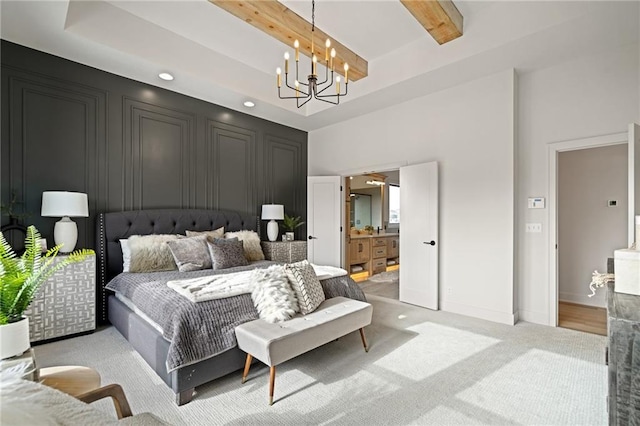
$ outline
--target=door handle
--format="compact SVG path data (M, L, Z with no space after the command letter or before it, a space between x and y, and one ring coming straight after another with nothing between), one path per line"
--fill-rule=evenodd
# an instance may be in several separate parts
M310 235L308 237L309 240L316 239L318 238Z
M423 244L432 245L430 246L435 246L436 244L437 243L433 240L429 241L431 242L423 242Z

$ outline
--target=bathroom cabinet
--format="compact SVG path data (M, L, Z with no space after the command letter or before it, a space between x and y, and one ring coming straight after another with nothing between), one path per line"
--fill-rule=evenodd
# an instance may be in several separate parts
M353 278L359 280L366 279L374 274L384 272L391 268L396 268L399 263L399 234L386 234L360 235L351 235L349 243L349 270Z

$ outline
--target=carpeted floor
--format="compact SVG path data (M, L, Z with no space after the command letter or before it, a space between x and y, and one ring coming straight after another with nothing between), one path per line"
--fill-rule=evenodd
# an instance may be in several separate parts
M399 300L399 281L385 281L379 282L373 281L370 279L358 283L362 290L367 296L371 295L388 298L390 299Z
M607 423L606 406L606 368L604 360L605 337L559 328L553 328L524 323L508 326L437 311L432 311L375 296L368 296L374 307L374 323L365 330L371 347L369 354L363 351L358 333L354 333L278 366L273 407L267 404L268 368L253 366L247 383L241 384L241 373L232 374L200 388L193 402L181 407L174 406L172 392L151 370L114 328L108 327L89 335L34 347L39 366L74 364L91 366L101 373L104 383L116 382L123 385L134 412L151 411L168 422L184 425L234 424L238 425L271 424L342 424L346 425L465 424L603 425ZM113 409L105 400L97 406L113 414Z
M372 276L367 280L358 283L361 288L366 295L373 295L392 299L399 300L399 270L394 270L394 271L379 273Z

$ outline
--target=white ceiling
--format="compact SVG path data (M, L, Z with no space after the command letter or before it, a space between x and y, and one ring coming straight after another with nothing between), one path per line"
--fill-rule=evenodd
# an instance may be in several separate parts
M275 68L282 65L284 50L293 50L205 0L159 1L80 1L76 0L38 1L1 1L1 38L110 72L188 95L300 129L312 130L509 68L523 72L544 67L579 56L638 42L640 13L638 2L543 1L521 2L454 1L464 17L464 36L440 47L397 0L318 0L316 4L316 25L369 62L369 77L349 84L349 95L336 107L313 101L299 110L292 101L277 99ZM311 1L285 0L285 5L306 19L311 18ZM165 82L156 77L160 71L169 71L177 77L171 82ZM256 108L248 109L241 104L248 99L256 101Z

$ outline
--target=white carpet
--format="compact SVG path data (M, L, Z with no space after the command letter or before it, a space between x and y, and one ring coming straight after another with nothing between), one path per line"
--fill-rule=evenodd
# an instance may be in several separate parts
M114 328L108 327L89 335L35 347L38 366L76 364L94 367L101 373L104 383L122 383L134 412L150 411L167 421L182 425L234 424L300 424L389 425L414 424L487 424L586 425L607 424L606 403L606 367L603 360L606 338L570 330L520 323L513 327L442 312L436 312L369 295L374 308L373 324L365 330L371 347L369 354L363 351L358 333L351 334L281 365L277 369L274 406L267 405L268 368L253 366L247 383L242 386L240 371L201 387L193 401L182 407L175 406L172 392L151 370ZM98 406L112 413L112 407L102 401Z

